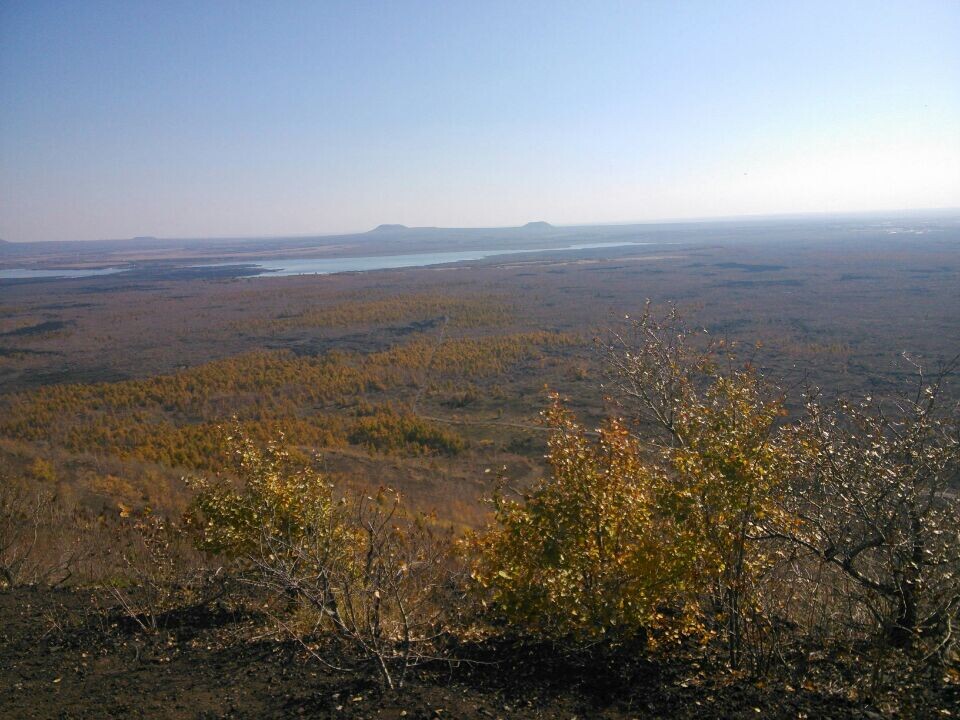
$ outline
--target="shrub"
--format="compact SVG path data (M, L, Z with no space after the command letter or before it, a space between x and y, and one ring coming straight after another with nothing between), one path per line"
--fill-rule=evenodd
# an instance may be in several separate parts
M74 518L56 494L42 486L0 473L0 588L31 584L62 585L73 577L78 565L90 552L90 548L83 544Z
M790 522L771 526L770 532L811 553L821 563L845 577L863 615L894 647L908 648L919 639L930 639L943 650L950 641L960 608L960 504L955 483L960 471L960 414L956 405L941 408L948 368L931 382L920 375L916 393L885 403L868 398L858 402L842 400L828 406L815 395L808 398L807 416L797 429L795 472L784 500Z
M449 539L434 531L428 519L403 513L398 494L384 488L377 496L335 500L331 486L318 472L294 462L279 441L260 450L250 439L236 434L232 437L238 480L236 484L221 479L193 481L197 492L189 516L200 548L235 559L243 579L286 603L285 613L307 612L313 628L329 632L348 643L366 659L375 663L386 685L401 687L410 668L439 654L445 633L446 613L452 603L440 601L449 588ZM278 628L299 638L282 612L274 615ZM341 667L309 649L317 659L332 667Z
M556 400L545 416L551 432L548 457L550 472L519 500L508 500L500 493L494 498L495 524L475 540L479 555L473 576L494 614L520 631L548 639L577 644L600 641L625 642L646 640L651 629L677 631L693 619L677 605L689 581L693 561L688 548L677 546L677 528L657 507L665 479L642 462L636 440L615 420L606 424L594 440Z
M108 602L116 603L126 618L147 633L163 629L185 607L197 607L209 604L224 594L227 578L206 565L204 556L192 545L190 537L178 523L154 514L149 509L134 513L123 511L119 517L102 523L99 540L101 557L101 591Z
M632 420L632 427L650 449L649 460L668 477L659 506L684 533L683 543L693 548L697 561L698 588L706 614L712 616L727 643L730 664L737 666L741 662L745 625L762 612L758 582L775 561L776 546L755 542L759 525L778 512L776 498L788 478L791 435L782 432L777 419L786 414L781 394L748 363L738 363L730 348L687 326L674 307L662 319L655 316L649 303L640 318L627 320L624 332L613 331L601 348L606 362L607 378L619 410Z

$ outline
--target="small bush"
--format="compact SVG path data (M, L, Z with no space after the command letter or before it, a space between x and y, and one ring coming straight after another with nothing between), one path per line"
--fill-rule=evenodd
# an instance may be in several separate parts
M552 429L548 457L551 472L519 500L508 500L500 493L494 498L495 524L475 541L480 556L472 574L494 615L518 630L551 640L579 644L599 641L630 642L647 640L649 630L672 632L692 627L692 618L681 605L694 558L676 544L676 527L656 508L664 479L644 465L636 441L615 421L604 426L594 441L556 401L545 416Z
M80 528L75 518L55 493L36 483L0 474L0 588L36 584L62 585L71 579L83 559L89 556L91 549L82 542Z
M286 606L273 616L279 629L302 640L289 621L292 614L306 614L313 631L331 632L376 665L384 681L390 688L402 685L408 669L439 654L446 631L446 618L454 603L441 597L452 587L449 581L450 541L445 535L435 533L428 519L403 513L398 495L386 489L374 496L335 500L331 485L313 469L296 463L279 442L260 449L249 439L236 434L232 439L237 465L238 484L222 479L193 481L197 494L188 517L202 549L234 559L243 580L269 592ZM317 660L332 666L332 662L318 656L304 643Z

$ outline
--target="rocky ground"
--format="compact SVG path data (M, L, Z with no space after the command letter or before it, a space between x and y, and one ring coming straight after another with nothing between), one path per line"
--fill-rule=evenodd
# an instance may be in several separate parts
M765 684L702 669L692 661L664 664L636 658L562 658L547 650L507 644L466 649L470 662L426 668L410 678L402 692L383 690L374 672L334 673L305 657L297 646L257 637L258 618L218 607L186 611L164 618L162 630L148 632L121 614L93 610L89 592L20 589L0 593L0 718L168 718L173 719L252 718L419 718L509 719L751 718L880 718L885 709L844 693L769 681ZM960 714L960 694L954 685L932 688L914 703L901 700L897 714L907 717L947 717Z

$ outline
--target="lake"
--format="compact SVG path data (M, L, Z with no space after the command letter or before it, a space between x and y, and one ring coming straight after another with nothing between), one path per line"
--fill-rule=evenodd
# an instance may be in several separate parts
M250 262L230 261L192 265L193 268L239 266L256 269L261 276L288 276L312 274L325 274L422 267L453 263L475 261L502 256L623 247L650 245L654 243L637 242L576 243L559 247L511 249L480 249L476 250L330 258L288 258ZM136 272L136 267L111 267L99 269L28 269L24 268L0 270L0 279L72 279L114 274L122 272Z
M652 243L630 242L572 244L564 247L457 251L371 256L358 256L338 258L312 258L268 260L249 263L270 276L286 276L310 274L326 274L420 267L481 260L494 257L523 254L541 254L549 252L568 251L647 245ZM229 265L242 263L220 263L220 265Z
M110 267L98 269L25 269L21 268L7 269L0 269L0 280L5 279L71 279L113 274L128 270L130 268Z

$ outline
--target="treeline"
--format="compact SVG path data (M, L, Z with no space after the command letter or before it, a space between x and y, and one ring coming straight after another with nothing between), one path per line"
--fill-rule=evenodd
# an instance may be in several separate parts
M499 296L488 295L466 296L424 293L398 295L374 300L344 302L325 307L314 307L289 315L243 323L240 327L244 329L269 330L274 332L298 328L334 328L374 326L435 320L445 321L455 328L473 328L502 326L512 324L516 308Z
M472 338L459 338L438 343L432 338L423 338L368 356L370 365L387 368L397 367L421 369L440 379L453 377L466 380L488 377L504 373L513 366L522 362L542 359L546 355L543 351L582 346L584 342L580 336L574 334L538 331L533 332Z
M472 338L419 337L389 350L367 354L332 352L319 357L301 356L285 351L257 351L164 376L111 383L56 385L4 398L0 435L14 439L48 442L74 452L97 451L180 467L211 470L218 465L216 426L236 416L251 436L263 440L282 432L294 444L312 447L334 447L354 443L381 452L412 455L457 453L465 447L462 437L414 417L400 407L368 412L362 407L369 397L381 396L383 405L432 388L448 388L505 372L518 364L541 359L545 353L581 343L577 337L558 333L536 332ZM322 410L333 403L340 409Z
M306 418L261 416L255 420L237 421L244 434L262 443L282 435L291 446L319 449L340 448L355 444L377 454L403 456L457 455L467 448L466 440L454 431L418 417L408 410L388 405L360 406L348 415L314 414ZM175 468L212 471L221 469L226 461L223 450L223 422L209 422L178 425L142 412L134 412L121 416L99 416L64 433L60 447L74 453L87 453L98 450L122 459L134 459Z

